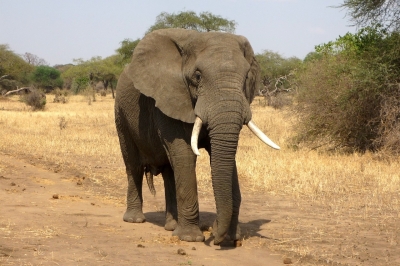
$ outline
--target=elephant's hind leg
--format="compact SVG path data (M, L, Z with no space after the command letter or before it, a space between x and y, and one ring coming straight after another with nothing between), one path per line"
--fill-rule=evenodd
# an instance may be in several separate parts
M142 194L142 187L144 171L144 166L141 165L138 148L135 144L128 127L128 120L120 109L116 108L116 124L121 150L125 165L128 182L127 195L127 209L123 217L124 222L139 223L145 222L145 217L142 210L143 199Z
M162 173L163 178L164 182L165 193L166 211L166 215L165 230L172 231L176 229L177 225L177 217L178 217L176 197L176 190L173 170L172 169L170 165L165 167Z

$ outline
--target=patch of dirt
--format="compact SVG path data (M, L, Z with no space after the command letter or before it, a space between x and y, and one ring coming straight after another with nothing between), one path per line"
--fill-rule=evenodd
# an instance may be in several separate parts
M171 236L171 232L164 231L164 193L161 178L154 179L157 195L153 198L148 189L144 188L144 212L148 222L141 224L124 223L122 219L125 208L124 200L125 192L109 184L105 186L98 184L76 169L39 162L37 158L16 158L10 155L0 153L0 265L192 265L346 265L400 265L400 215L395 205L398 195L393 195L393 201L381 206L369 206L365 195L349 195L348 202L335 202L335 198L328 202L294 199L289 197L252 192L243 188L240 218L243 239L240 247L234 247L230 241L215 247L209 229L215 218L215 206L213 194L199 190L200 224L206 239L203 243L187 243ZM99 167L94 176L101 178L103 168Z
M242 226L243 231L247 238L242 241L243 247L234 248L231 243L218 246L212 245L212 238L207 230L215 218L215 208L213 197L205 197L200 201L201 219L207 241L200 243L187 243L171 236L171 232L164 231L164 200L162 186L156 187L158 194L154 198L147 189L144 189L146 223L140 224L125 223L122 219L125 208L119 201L103 200L95 193L89 181L80 176L63 171L56 172L42 168L5 154L0 154L0 196L1 200L0 225L0 265L203 265L283 265L286 257L270 250L264 245L260 245L259 240L267 237L263 229L271 220L261 218L271 216L243 207L245 217Z

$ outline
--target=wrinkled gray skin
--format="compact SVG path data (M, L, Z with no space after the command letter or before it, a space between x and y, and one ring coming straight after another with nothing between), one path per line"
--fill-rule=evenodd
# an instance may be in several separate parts
M244 37L226 33L212 32L202 33L181 29L166 29L153 32L145 36L135 49L131 63L125 69L118 82L115 106L115 120L128 179L127 208L123 218L126 222L140 223L146 221L142 209L142 190L143 174L156 175L161 173L164 180L166 207L166 221L165 228L184 241L204 241L204 237L199 228L199 210L195 169L196 157L191 148L190 141L193 124L196 116L202 119L203 123L198 142L199 148L205 148L210 155L211 172L217 212L217 217L213 226L214 244L218 244L228 235L231 240L238 240L240 236L238 218L241 199L235 157L241 128L251 120L250 104L253 99L258 79L259 67L250 44Z

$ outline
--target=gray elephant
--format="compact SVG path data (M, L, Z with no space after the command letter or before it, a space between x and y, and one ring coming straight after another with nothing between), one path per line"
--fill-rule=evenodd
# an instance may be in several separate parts
M259 80L259 67L247 38L227 33L215 32L202 33L195 31L180 29L163 29L147 34L135 48L131 62L120 76L116 90L115 111L115 120L128 180L127 209L123 217L124 221L137 223L144 222L142 190L143 174L150 178L161 173L164 180L166 207L166 219L165 228L184 241L204 241L204 237L199 227L199 213L196 176L195 171L198 148L205 148L210 155L212 181L216 204L217 216L213 226L214 244L220 244L228 234L231 240L241 239L238 220L241 197L235 158L240 131L243 125L247 125L265 142L274 148L280 149L258 129L251 120L250 104L254 97Z

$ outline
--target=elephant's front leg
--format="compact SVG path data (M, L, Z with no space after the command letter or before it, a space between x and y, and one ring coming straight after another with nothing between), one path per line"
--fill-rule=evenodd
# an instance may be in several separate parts
M165 196L166 210L166 215L165 230L172 231L176 229L177 225L178 216L177 207L176 188L174 176L174 173L170 165L167 165L162 172L162 174L164 182Z
M197 188L195 169L196 158L188 145L188 150L187 150L179 155L172 157L172 161L175 180L177 198L178 218L178 224L176 228L173 232L173 236L177 236L182 240L190 242L202 242L205 238L199 227L199 210Z

